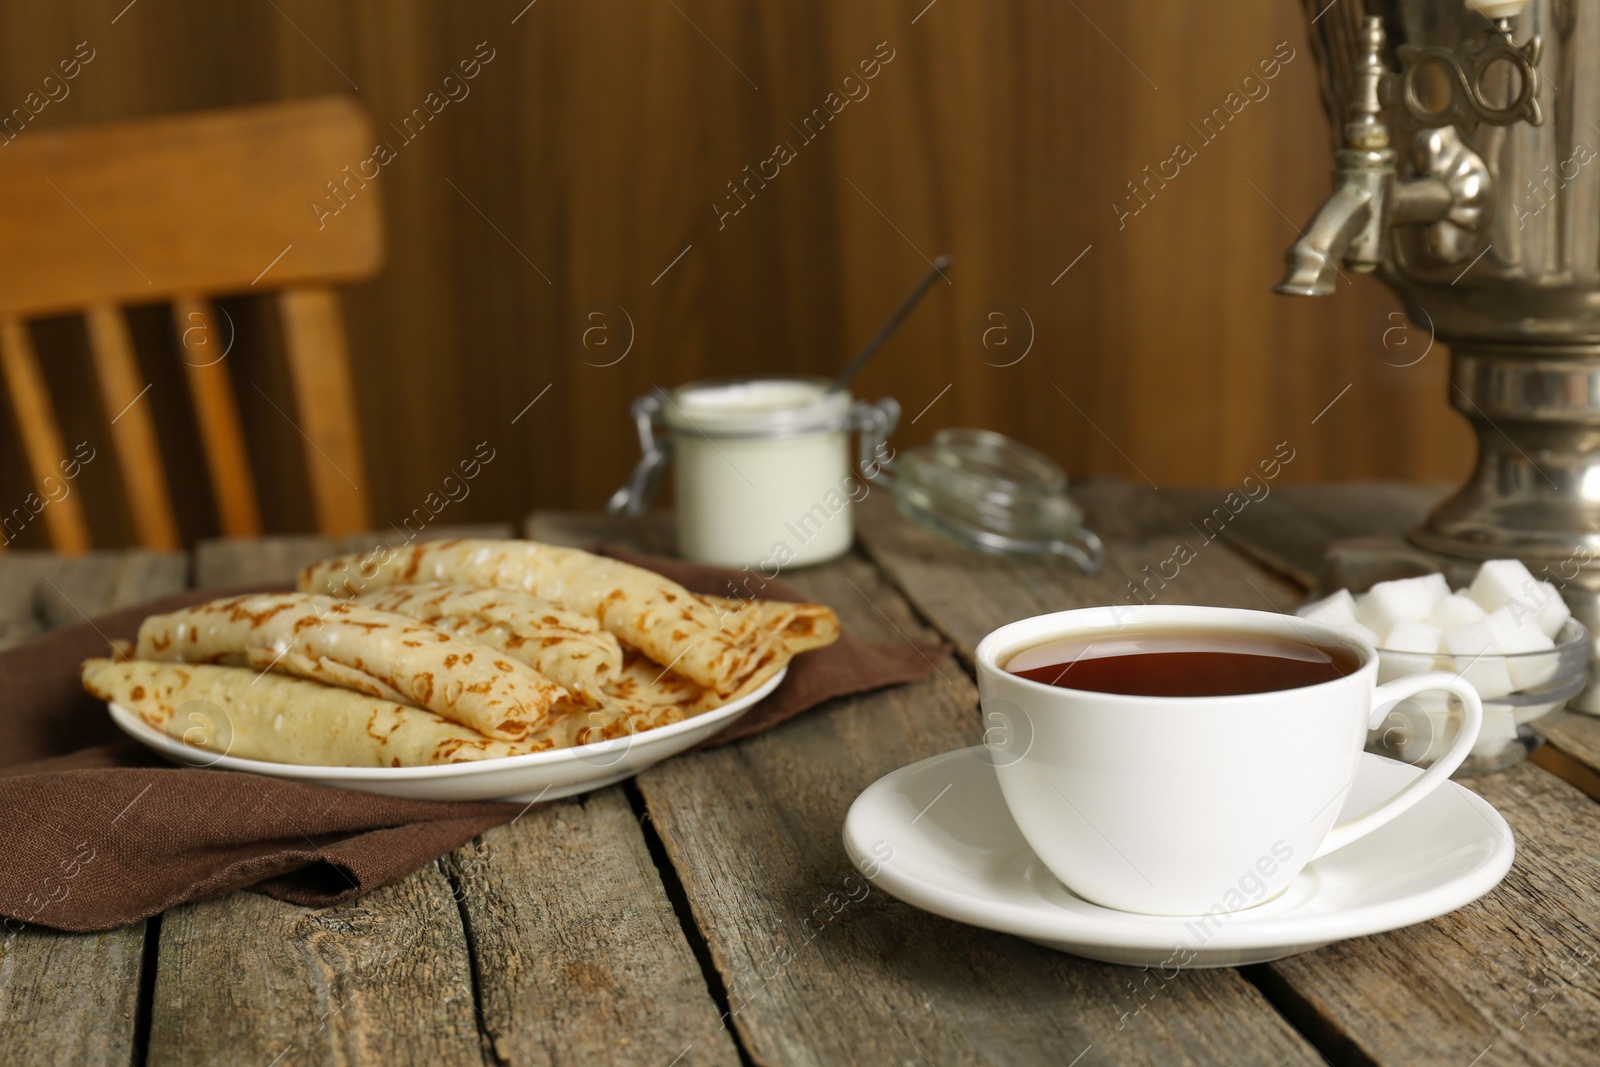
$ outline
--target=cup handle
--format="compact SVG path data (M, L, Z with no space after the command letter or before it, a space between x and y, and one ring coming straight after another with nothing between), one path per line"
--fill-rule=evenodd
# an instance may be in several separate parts
M1482 701L1473 686L1460 676L1447 672L1426 672L1404 677L1377 687L1368 728L1377 729L1394 703L1428 690L1445 690L1460 698L1464 707L1461 726L1449 750L1420 776L1379 806L1354 819L1335 825L1312 857L1319 858L1348 844L1383 826L1415 805L1446 781L1468 756L1479 735L1483 719Z

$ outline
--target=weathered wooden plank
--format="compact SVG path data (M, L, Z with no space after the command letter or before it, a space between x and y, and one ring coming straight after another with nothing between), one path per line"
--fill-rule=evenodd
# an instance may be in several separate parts
M154 1064L416 1064L481 1064L482 1058L467 945L452 887L435 863L415 875L351 903L323 909L304 908L248 892L174 908L163 915L147 1062Z
M221 538L202 541L195 550L195 587L239 586L254 583L265 585L293 583L301 567L336 554L365 551L382 544L397 549L406 545L406 536L393 532L380 531L327 538L315 535L293 535L246 539ZM504 523L430 528L419 540L428 540L467 537L501 538L510 536L512 528Z
M123 1065L133 1054L141 965L147 928L141 922L99 934L64 934L35 927L13 929L10 923L0 926L0 1046L32 1062ZM54 625L183 588L188 562L183 555L131 551L64 558L42 553L8 553L0 557L0 603L12 607L15 595L27 610L2 632L7 643L25 640ZM54 599L42 600L41 589Z
M1504 813L1519 846L1515 863L1503 884L1476 904L1426 924L1341 944L1271 965L1270 970L1299 1003L1338 1028L1356 1048L1377 1063L1591 1065L1600 1046L1600 808L1569 785L1534 765L1522 764L1510 771L1465 782Z
M1446 490L1441 487L1367 482L1356 484L1281 487L1270 490L1266 497L1249 503L1224 526L1224 537L1264 566L1309 589L1319 584L1325 551L1337 539L1373 536L1399 537L1420 523ZM1161 498L1197 522L1221 505L1226 493L1220 490L1162 489Z
M1594 1015L1587 992L1578 998L1586 1021L1570 1021L1536 1041L1519 1039L1520 1008L1506 990L1520 990L1526 975L1548 974L1565 950L1591 960L1600 947L1594 915L1600 896L1600 811L1573 788L1534 766L1525 766L1508 773L1470 782L1503 811L1518 837L1519 858L1510 878L1483 900L1433 922L1261 967L1262 985L1323 1048L1360 1049L1378 1063L1469 1062L1490 1044L1510 1063L1575 1063L1592 1061ZM950 546L939 552L918 530L888 521L863 523L862 537L884 568L915 595L941 629L963 644L975 640L984 623L1025 613L1006 606L1018 602L1030 606L1043 596L1077 597L1086 592L1082 579L1065 582L1054 568L993 571ZM1200 556L1172 591L1195 603L1236 603L1248 573L1222 560L1230 550L1219 547L1216 556ZM939 573L962 572L960 597L936 588ZM1596 971L1585 964L1576 981L1594 988ZM1109 569L1119 566L1124 544L1113 542ZM1127 496L1150 495L1129 485L1120 491ZM1337 961L1337 978L1327 978L1329 960ZM1113 506L1116 493L1109 493L1098 506ZM1129 515L1135 504L1114 509ZM976 570L985 580L965 577Z
M66 934L35 927L14 931L0 923L0 1046L29 1062L95 1065L125 1065L133 1053L139 978L146 926L141 922L109 932L90 934Z
M955 664L945 663L939 674L920 683L838 701L737 745L669 760L640 776L639 785L728 995L728 1018L752 1059L760 1063L1083 1063L1319 1063L1317 1055L1235 971L1194 972L1167 987L1168 997L1136 1016L1127 997L1131 971L1054 953L1019 940L940 919L873 892L844 856L839 837L845 810L864 787L894 768L980 739L974 684ZM836 608L852 633L889 640L932 636L877 571L857 556L783 577ZM631 530L658 533L660 527L544 515L531 523L531 536L564 543L627 542ZM714 1027L679 1034L686 1060L720 1035Z
M339 547L333 540L315 535L292 535L247 539L218 539L201 541L195 548L194 585L197 589L252 584L270 585L292 583L300 568L335 553Z
M1077 493L1092 522L1107 544L1107 565L1098 575L1087 576L1066 559L987 556L966 550L897 516L883 495L870 496L856 526L862 547L887 573L927 620L957 647L957 652L967 663L978 640L1000 624L1024 617L1075 607L1102 604L1207 603L1264 610L1286 610L1302 599L1298 589L1240 558L1221 539L1191 525L1150 491L1140 491L1125 483L1103 480L1080 487Z
M1221 503L1225 495L1223 490L1196 490L1197 496L1191 508L1174 507L1174 495L1183 491L1173 490L1134 494L1128 491L1130 483L1126 479L1111 477L1096 477L1074 482L1070 489L1071 495L1085 510L1092 529L1105 540L1117 540L1175 534L1215 537L1215 533L1196 528L1212 507ZM886 504L888 494L884 493L874 506L881 507Z
M0 555L0 648L5 648L26 642L42 632L42 623L36 607L36 594L38 569L35 563L38 554L15 551L8 551Z
M621 788L615 787L528 813L454 853L447 862L460 896L479 980L479 1002L496 1061L508 1064L669 1064L684 1051L683 1033L709 1033L679 1064L737 1064L739 1057L729 1033L717 1033L719 1011L666 895L639 824Z
M134 604L184 588L188 578L189 560L185 554L136 550L123 552L98 552L74 559L60 559L55 566L46 565L41 574L41 584L36 593L36 604L45 629L52 629L113 608Z
M1600 799L1594 781L1600 773L1600 718L1578 712L1560 711L1530 723L1531 728L1577 765L1569 767L1554 761L1541 763L1548 769ZM1579 772L1579 768L1587 770L1587 776Z
M9 552L0 558L0 648L22 643L49 630L113 608L136 603L185 587L189 565L186 554L139 551L100 551L70 558L46 552Z

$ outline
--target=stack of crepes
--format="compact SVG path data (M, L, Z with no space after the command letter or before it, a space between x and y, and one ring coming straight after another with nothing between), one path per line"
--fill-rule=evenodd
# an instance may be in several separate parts
M701 596L649 570L583 551L527 541L453 540L344 556L312 565L299 575L298 592L236 596L144 620L135 646L83 664L85 689L191 745L249 759L325 766L402 767L498 758L599 741L667 725L725 705L759 688L800 652L830 644L840 633L835 613L820 605Z

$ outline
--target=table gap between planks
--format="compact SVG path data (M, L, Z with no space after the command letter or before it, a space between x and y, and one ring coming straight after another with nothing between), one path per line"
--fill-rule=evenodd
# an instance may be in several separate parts
M866 785L896 767L981 738L970 659L976 640L1002 621L1064 607L1123 601L1185 541L1196 553L1158 599L1284 609L1304 595L1284 557L1311 562L1331 538L1384 531L1413 500L1393 486L1367 529L1313 491L1278 491L1244 524L1212 545L1189 524L1221 499L1099 481L1078 489L1111 554L1105 573L1087 579L1062 562L977 558L903 522L878 494L863 505L858 554L784 577L838 611L852 633L886 640L945 638L958 653L927 681L836 702L735 746L671 759L624 785L535 808L408 878L344 906L312 910L245 893L173 909L157 920L98 935L65 935L33 927L0 938L0 1049L39 1062L112 1063L934 1063L1114 1063L1557 1064L1594 1062L1599 1040L1600 809L1552 772L1532 764L1468 783L1502 809L1518 837L1518 861L1507 881L1481 901L1434 922L1259 967L1169 974L1097 964L924 914L881 894L850 868L838 841L845 808ZM13 644L66 621L184 587L283 582L305 561L378 543L374 535L339 540L303 537L203 544L193 557L109 552L73 560L15 553L0 556L0 643ZM664 521L536 514L527 535L562 543L621 542L659 551L671 547ZM1594 775L1600 746L1560 745L1575 771ZM1271 517L1281 515L1294 535L1273 541Z

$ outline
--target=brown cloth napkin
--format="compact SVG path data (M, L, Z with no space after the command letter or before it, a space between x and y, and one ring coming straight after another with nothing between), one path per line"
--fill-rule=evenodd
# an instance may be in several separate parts
M172 767L116 730L102 703L84 693L77 678L82 659L106 653L110 638L132 639L145 616L227 595L227 589L184 592L61 628L25 646L0 653L0 739L0 825L0 926L11 931L27 923L73 931L105 930L145 918L177 904L247 888L305 906L331 906L396 881L496 825L516 819L528 806L495 802L438 802L406 800L229 771ZM706 744L723 744L765 730L827 699L924 678L949 648L855 640L846 633L834 645L798 656L777 691ZM601 547L604 553L662 573L696 592L724 596L740 573ZM759 591L769 598L803 600L790 586L773 580Z

